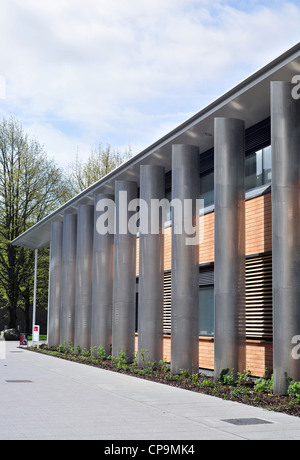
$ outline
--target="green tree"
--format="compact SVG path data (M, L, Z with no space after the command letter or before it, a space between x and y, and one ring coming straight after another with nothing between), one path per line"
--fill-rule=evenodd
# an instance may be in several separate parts
M105 148L100 142L96 149L92 149L91 153L86 161L86 162L81 161L77 154L75 162L71 165L68 177L70 184L70 191L71 195L70 198L84 190L88 187L93 184L113 170L129 159L132 155L131 147L129 146L124 153L114 149L108 144Z
M29 138L19 121L13 118L3 119L0 123L0 291L5 301L5 306L9 314L9 328L15 328L17 319L17 308L22 308L27 316L31 301L33 281L34 255L33 250L12 246L10 242L64 202L67 193L67 188L63 178L62 172L53 162L49 160L40 144L34 139Z

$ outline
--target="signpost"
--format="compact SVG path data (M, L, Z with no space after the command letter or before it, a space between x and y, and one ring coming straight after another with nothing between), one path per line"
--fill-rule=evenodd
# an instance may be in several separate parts
M38 325L34 325L33 329L33 333L32 337L33 345L36 344L37 344L37 347L39 347L39 342L40 326Z

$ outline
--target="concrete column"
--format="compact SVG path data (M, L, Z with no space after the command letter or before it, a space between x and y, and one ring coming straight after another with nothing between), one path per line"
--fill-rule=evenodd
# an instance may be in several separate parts
M115 183L116 226L114 242L114 272L113 295L112 345L112 356L117 357L121 350L125 352L129 360L133 359L135 348L135 309L136 275L136 235L132 227L129 232L128 225L131 217L134 221L133 211L128 211L128 206L131 201L137 198L137 183L130 181L126 181L120 180Z
M93 243L94 207L90 205L78 205L77 237L76 264L75 316L75 347L78 346L89 349L91 345L91 322L92 300L92 287L93 265Z
M296 381L300 381L300 355L297 346L300 340L300 209L299 205L300 195L300 102L292 97L293 84L286 82L271 82L271 95L272 169L272 242L273 264L273 350L274 392L280 394L285 394L287 390L287 378L292 378Z
M60 343L68 346L70 343L74 343L75 311L76 262L77 230L77 214L64 214L63 233L62 256L62 284L61 307L60 332Z
M112 305L113 283L113 269L114 237L113 229L114 221L114 198L112 195L100 194L95 194L94 232L93 278L92 299L92 347L103 347L108 355L111 353L112 336Z
M199 366L199 244L193 244L188 240L191 236L186 228L187 224L195 227L197 219L199 219L199 212L196 205L196 201L200 196L199 161L199 150L197 146L181 145L173 145L172 156L172 202L178 206L173 206L172 233L172 274L171 297L172 305L171 310L172 314L171 321L171 369L173 373L179 373L181 369L187 369L193 372L198 372ZM193 203L191 222L187 222L183 211L188 209L188 201L183 200L188 200ZM183 209L180 210L180 203Z
M159 210L158 206L154 206L154 200L156 200L156 204L165 198L165 170L162 166L148 165L144 165L140 167L140 197L141 201L140 220L139 257L139 299L138 322L138 352L139 363L141 366L145 363L141 355L142 350L147 350L146 359L158 363L163 357L163 317L164 261L164 212Z
M245 190L244 186L245 138L244 122L240 120L227 118L215 118L215 150L214 154L215 162L214 168L215 192L215 266L214 270L215 284L215 358L215 378L218 379L223 369L236 372L245 370Z
M60 342L60 317L61 295L61 285L62 263L62 244L63 222L51 222L51 235L50 256L49 279L48 320L48 346L58 346Z

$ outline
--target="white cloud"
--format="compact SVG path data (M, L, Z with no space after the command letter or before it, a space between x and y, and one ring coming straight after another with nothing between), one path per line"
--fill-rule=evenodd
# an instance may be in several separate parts
M24 128L25 128L30 137L37 139L47 152L49 158L53 158L60 167L67 169L76 159L76 155L87 154L91 153L91 145L83 142L80 138L76 138L76 136L71 137L58 129L53 127L49 122L41 123L33 121L28 124L24 124Z
M282 1L264 3L253 1L239 9L241 2L220 0L213 2L206 0L42 0L2 0L0 16L0 72L6 80L6 98L2 106L2 113L14 113L45 146L50 155L60 159L62 150L76 154L77 146L81 145L80 152L88 154L91 146L99 142L109 143L114 147L130 144L143 148L164 134L163 130L182 121L246 76L296 43L299 38L300 9L294 3Z
M0 99L5 99L6 95L6 84L5 77L2 75L0 75Z

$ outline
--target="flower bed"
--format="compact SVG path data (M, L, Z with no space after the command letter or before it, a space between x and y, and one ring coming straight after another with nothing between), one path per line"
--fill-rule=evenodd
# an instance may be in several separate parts
M71 346L67 347L61 346L48 348L47 345L42 345L38 348L32 346L27 349L37 352L49 354L56 357L108 370L126 374L164 384L172 385L180 388L250 405L274 411L282 412L299 417L300 415L300 382L291 382L289 386L289 394L285 396L272 394L272 376L266 376L260 379L252 379L249 373L238 374L235 379L228 369L223 372L219 380L215 382L213 377L205 375L204 373L192 374L185 370L181 370L180 374L175 374L171 373L169 364L162 360L158 364L147 361L147 351L142 352L142 366L139 367L136 360L129 364L125 352L121 352L117 358L107 356L102 348L90 350L81 350L78 346L75 351Z

